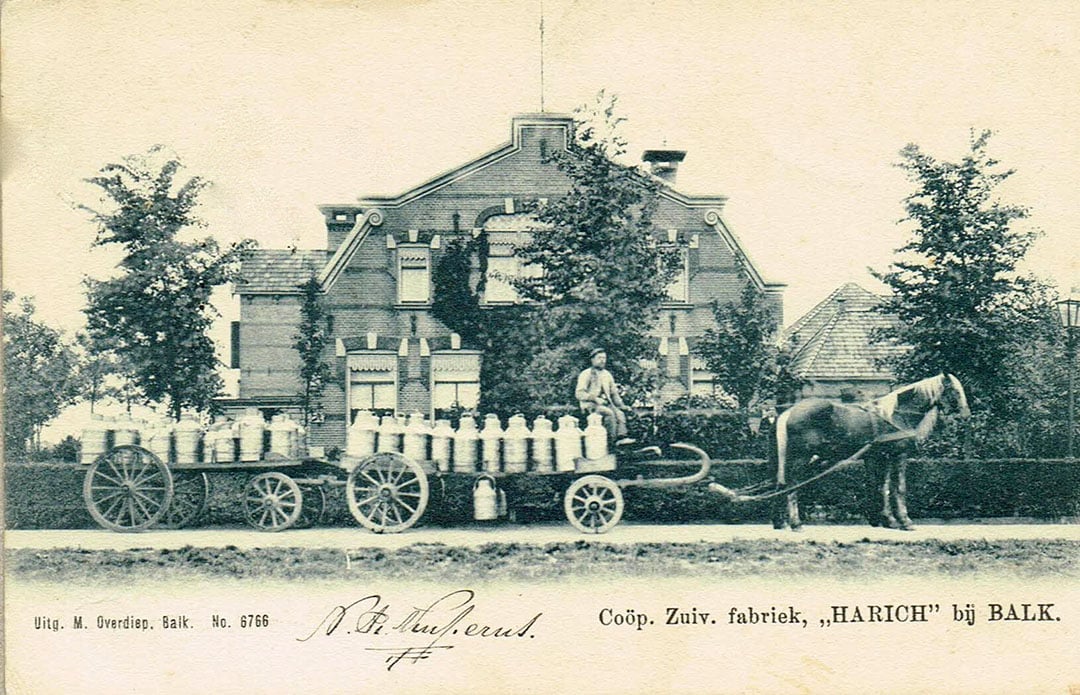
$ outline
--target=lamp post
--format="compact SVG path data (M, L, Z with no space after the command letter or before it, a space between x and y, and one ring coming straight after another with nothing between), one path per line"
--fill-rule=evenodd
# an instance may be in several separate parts
M1074 448L1074 437L1075 421L1074 398L1076 344L1075 333L1080 324L1080 294L1075 287L1067 299L1060 300L1057 304L1062 325L1066 332L1066 354L1068 374L1068 419L1067 442L1067 456L1072 459L1075 455Z

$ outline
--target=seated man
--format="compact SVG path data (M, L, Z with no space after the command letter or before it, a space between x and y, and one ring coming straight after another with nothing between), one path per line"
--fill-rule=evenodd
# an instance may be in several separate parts
M575 395L582 410L587 413L597 412L603 416L605 426L609 432L614 432L619 439L614 443L618 446L632 444L636 441L627 437L626 415L623 411L626 407L619 394L613 376L606 369L606 352L601 348L595 348L590 353L591 366L580 373L575 390Z

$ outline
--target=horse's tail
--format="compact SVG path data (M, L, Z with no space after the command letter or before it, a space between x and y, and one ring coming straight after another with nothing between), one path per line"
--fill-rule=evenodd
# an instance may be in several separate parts
M777 487L783 487L786 483L786 466L788 442L788 435L787 426L791 410L787 410L780 414L775 423L769 445L768 456L769 464L775 467Z

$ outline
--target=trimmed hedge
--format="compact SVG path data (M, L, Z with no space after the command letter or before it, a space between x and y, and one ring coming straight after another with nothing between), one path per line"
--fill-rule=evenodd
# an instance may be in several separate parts
M1080 516L1080 464L1027 461L990 461L914 460L909 464L909 508L913 518L964 519L1019 517L1054 520ZM83 467L53 463L23 463L6 465L6 523L8 529L95 528L82 500ZM732 504L700 484L679 489L626 489L626 520L671 523L698 522L731 523L766 523L769 519L769 502ZM868 497L869 485L859 467L838 472L799 491L803 517L812 522L861 522L867 502L877 506L878 497ZM565 477L518 476L502 480L515 522L563 521L562 496ZM431 502L422 522L430 524L461 525L472 520L472 479L464 476L431 477ZM239 496L250 474L234 472L213 473L208 513L200 525L243 525ZM711 476L729 487L739 487L767 479L769 472L765 462L715 463ZM342 487L328 489L328 505L322 526L356 526L347 508ZM640 467L645 477L668 477L690 473L692 469ZM633 471L620 469L614 477L632 477Z

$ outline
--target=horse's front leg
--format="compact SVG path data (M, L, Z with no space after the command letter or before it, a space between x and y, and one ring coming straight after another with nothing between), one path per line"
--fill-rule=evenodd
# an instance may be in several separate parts
M783 530L786 524L786 508L787 504L785 495L779 495L770 502L771 521L775 530ZM782 488L778 485L777 490Z
M793 492L787 495L787 503L788 523L793 531L800 531L802 526L800 516L798 501L798 492Z
M887 528L899 528L900 524L892 512L890 497L892 470L893 464L884 465L884 473L883 477L878 477L881 482L880 491L882 504L881 511L881 515L882 525Z
M914 528L913 524L909 516L906 501L907 486L906 481L907 460L901 460L895 465L896 471L894 497L899 527L904 530L910 530Z

